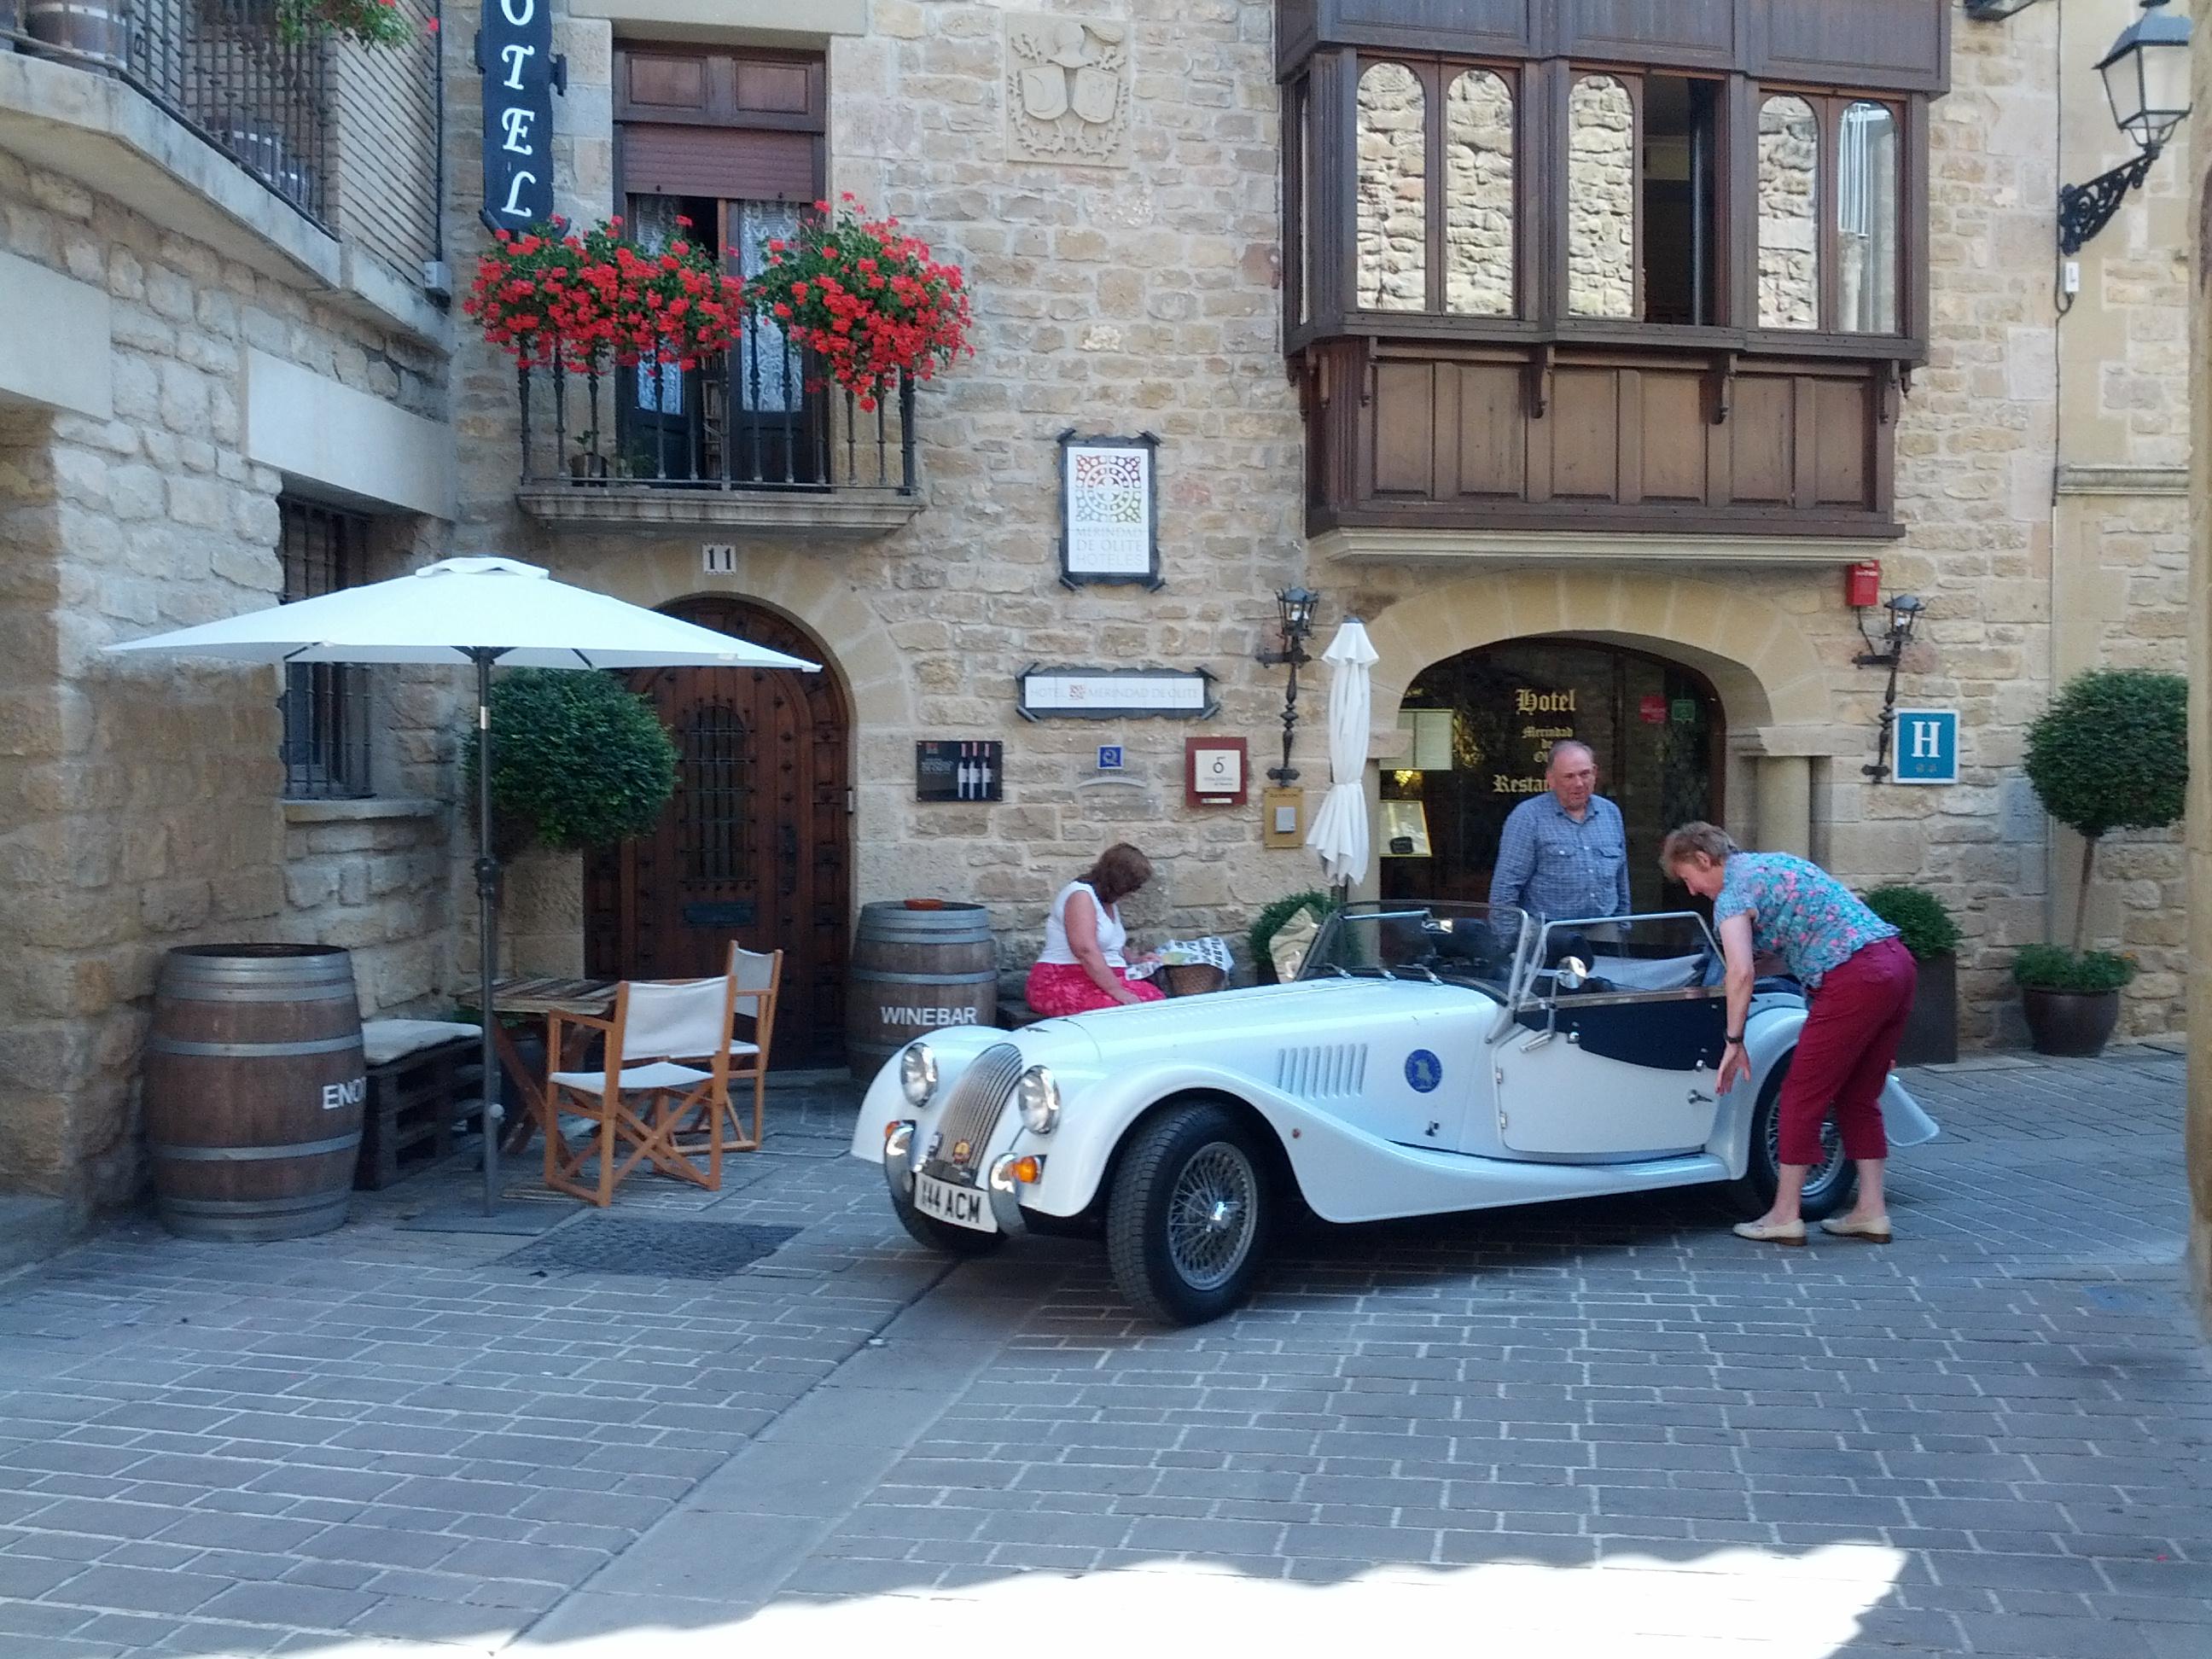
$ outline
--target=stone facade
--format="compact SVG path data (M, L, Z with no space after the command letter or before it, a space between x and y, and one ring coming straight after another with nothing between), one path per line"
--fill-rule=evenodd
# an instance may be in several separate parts
M276 671L174 660L128 662L100 654L105 644L264 605L279 596L278 472L247 459L245 406L247 352L263 352L418 414L438 415L444 398L442 356L154 222L76 182L0 154L0 249L73 280L109 317L112 409L105 416L19 407L0 416L0 682L7 714L0 757L0 897L13 925L0 969L0 1189L43 1191L88 1206L127 1200L141 1178L135 1079L156 969L165 947L197 942L315 939L355 948L365 1010L432 1006L443 978L449 907L445 793L452 708L438 690L395 683L384 712L386 779L419 803L373 821L301 821L282 799ZM411 525L380 550L386 570L403 569L434 550L435 535Z
M1392 755L1396 700L1425 665L1479 645L1556 632L1631 644L1702 672L1725 706L1727 821L1747 841L1809 851L1854 883L1921 882L1960 915L1968 1042L2016 1037L2010 953L2070 920L2069 851L2021 793L2023 733L2059 678L2094 662L2179 666L2188 535L2180 185L2162 168L2086 258L2083 295L2061 323L2049 281L2057 181L2085 175L2092 63L2128 10L2117 0L1956 28L1951 92L1931 118L1931 356L1903 398L1897 443L1901 543L1884 555L1884 586L1928 599L1900 701L1960 709L1966 734L1961 784L1923 792L1866 784L1881 691L1832 568L1626 547L1493 561L1336 562L1306 542L1302 416L1281 356L1279 129L1269 3L1098 0L1075 14L884 0L818 39L787 9L769 45L827 52L829 186L896 216L968 272L976 300L975 356L921 390L916 423L926 503L905 526L871 541L750 528L555 528L520 510L514 373L465 329L458 349L143 219L106 196L0 155L5 250L95 295L112 317L112 409L0 409L0 897L19 918L20 948L0 967L0 1183L112 1201L134 1187L131 1082L160 950L191 939L318 937L355 949L367 1009L434 1010L470 958L466 822L453 812L455 683L437 673L379 674L380 799L356 808L281 803L272 672L104 659L107 641L259 605L276 594L277 471L249 457L247 390L257 355L452 431L459 484L455 531L418 511L380 519L376 575L454 550L509 552L641 604L730 593L789 620L815 641L853 719L852 898L971 896L989 905L1010 980L1028 963L1051 894L1114 839L1144 844L1160 877L1130 908L1139 931L1238 934L1261 902L1317 879L1308 853L1261 848L1256 812L1185 805L1182 740L1194 731L1246 736L1255 772L1276 762L1283 672L1253 659L1273 640L1275 592L1300 580L1326 592L1322 640L1340 615L1364 616L1377 644L1376 750ZM1502 88L1470 75L1447 84L1443 226L1427 227L1415 77L1369 76L1358 102L1376 185L1359 193L1359 289L1419 304L1426 233L1443 234L1447 309L1492 313L1512 303L1512 118ZM1157 434L1164 588L1062 586L1057 556L1058 433ZM1601 74L1572 90L1570 305L1583 316L1633 315L1634 119L1626 88ZM2179 844L2148 835L2107 848L2090 929L2142 959L2128 1029L2168 1030L2180 1020ZM613 55L622 0L592 0L591 16L555 11L569 85L555 106L557 205L583 221L614 210ZM1208 725L1017 720L1014 677L1034 662L1212 670L1222 708ZM585 906L575 860L531 857L510 880L504 933L511 966L580 968ZM473 8L445 16L447 234L459 283L477 246L477 79L468 61ZM914 743L927 737L1005 740L1005 805L930 805L914 799ZM1319 720L1304 721L1293 757L1312 805L1328 776ZM369 237L403 277L413 222L395 211ZM735 543L735 568L703 574L700 542ZM1124 746L1119 775L1093 765L1100 742ZM728 41L732 24L702 16L702 40Z
M1734 740L1723 781L1731 825L1747 839L1802 846L1859 885L1906 879L1930 886L1960 916L1966 1042L2018 1040L2010 951L2057 926L2065 855L2021 790L2023 732L2053 685L2058 334L2047 281L2059 155L2048 76L2057 20L2030 11L2004 27L1959 27L1951 94L1933 110L1932 358L1904 398L1898 444L1903 543L1885 556L1885 589L1923 593L1930 608L1899 688L1903 702L1960 708L1967 733L1960 785L1931 792L1867 786L1882 677L1852 665L1863 643L1832 570L1781 567L1676 574L1651 566L1443 578L1415 564L1320 568L1300 561L1299 427L1276 348L1278 156L1267 7L1237 4L1193 21L1136 4L1124 14L1133 86L1127 168L1030 164L1007 149L1008 21L984 6L879 4L868 33L830 40L830 185L896 214L968 270L978 300L977 358L923 391L920 422L929 505L908 530L863 548L743 537L734 575L700 576L693 538L548 532L512 509L512 396L501 365L465 351L460 418L472 439L465 495L479 534L514 540L569 574L649 604L731 590L801 622L851 690L856 729L855 902L910 892L980 896L991 904L1011 973L1025 962L1046 898L1105 841L1128 835L1157 854L1163 879L1135 907L1142 924L1235 932L1257 902L1313 879L1306 854L1260 851L1250 817L1182 806L1179 727L1012 722L1012 676L1031 660L1206 664L1224 677L1221 730L1247 733L1256 765L1271 764L1280 678L1249 661L1267 639L1273 588L1302 578L1393 642L1377 674L1377 752L1395 744L1389 704L1426 661L1492 641L1551 630L1602 633L1697 666L1722 690ZM1165 591L1060 588L1053 554L1054 432L1159 431ZM1578 83L1571 225L1576 310L1618 316L1633 308L1632 112L1624 90L1601 76ZM1419 83L1368 72L1360 87L1361 144L1376 175L1359 196L1360 289L1417 297L1423 156L1410 139ZM2094 305L2124 311L2127 345L2080 373L2147 442L2176 451L2174 365L2153 344L2181 315L2154 223L2137 270L2108 274ZM2130 596L2089 658L2164 661L2182 520L2173 501L2112 501L2093 540ZM2143 959L2128 1028L2176 1024L2168 854L2153 836L2108 848L2099 934ZM918 806L906 774L919 736L1006 737L1006 806ZM596 76L620 27L576 21L562 33L585 89L562 113L577 212L609 210ZM513 929L534 967L574 967L580 911L574 866L549 862L523 884L539 897ZM1118 781L1091 774L1091 747L1105 738L1127 744L1132 768ZM1316 731L1305 726L1297 757L1310 787L1324 781Z

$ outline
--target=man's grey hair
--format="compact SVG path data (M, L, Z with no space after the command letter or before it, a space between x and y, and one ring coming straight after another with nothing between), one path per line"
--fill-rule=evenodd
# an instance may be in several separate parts
M1555 741L1551 746L1547 755L1547 773L1558 765L1564 755L1570 751L1577 751L1588 757L1595 766L1596 758L1594 749L1588 744L1575 738L1565 738Z

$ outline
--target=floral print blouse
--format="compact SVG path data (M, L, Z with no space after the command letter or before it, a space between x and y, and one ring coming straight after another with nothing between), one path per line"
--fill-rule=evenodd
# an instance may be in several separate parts
M1899 929L1884 921L1839 882L1815 865L1788 854L1730 854L1724 866L1724 881L1713 908L1716 925L1740 914L1752 914L1755 949L1780 956L1791 975L1813 989L1824 975L1864 946L1898 935Z

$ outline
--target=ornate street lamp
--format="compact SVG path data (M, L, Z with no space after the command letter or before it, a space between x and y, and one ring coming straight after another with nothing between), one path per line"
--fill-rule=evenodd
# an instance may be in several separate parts
M2123 32L2097 68L2104 81L2115 122L2140 148L2137 157L2081 185L2061 186L2058 216L2061 253L2071 258L2114 216L2128 191L2141 185L2176 127L2190 112L2191 22L2165 10L2169 0L2142 0L2142 13Z
M1270 769L1267 775L1279 787L1288 787L1300 775L1290 765L1297 720L1297 673L1299 667L1310 660L1304 647L1310 635L1320 594L1300 586L1278 592L1279 620L1282 649L1258 653L1258 661L1269 665L1288 665L1289 672L1283 716L1283 760L1280 768Z
M1898 676L1905 648L1910 643L1917 622L1925 607L1923 601L1912 594L1900 592L1888 601L1889 624L1880 643L1866 635L1863 617L1859 625L1869 648L1854 659L1857 666L1887 667L1888 678L1880 722L1876 762L1863 768L1863 775L1880 783L1890 775L1889 753L1894 728Z

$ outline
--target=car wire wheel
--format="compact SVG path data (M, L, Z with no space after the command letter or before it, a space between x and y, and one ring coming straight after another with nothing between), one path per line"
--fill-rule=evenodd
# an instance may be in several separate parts
M1105 1214L1107 1256L1117 1287L1139 1315L1171 1325L1194 1325L1227 1314L1248 1298L1263 1265L1278 1200L1286 1195L1267 1159L1263 1129L1214 1100L1170 1100L1137 1127L1118 1154Z
M1824 1120L1820 1130L1821 1160L1808 1170L1801 1197L1802 1206L1825 1206L1833 1196L1834 1188L1851 1168L1844 1154L1839 1131L1832 1115ZM1780 1112L1776 1110L1763 1114L1766 1156L1770 1166L1779 1170Z
M1258 1177L1249 1158L1239 1147L1218 1140L1200 1147L1178 1170L1169 1200L1167 1248L1176 1273L1195 1291L1212 1291L1229 1281L1243 1265L1254 1243L1258 1208Z

